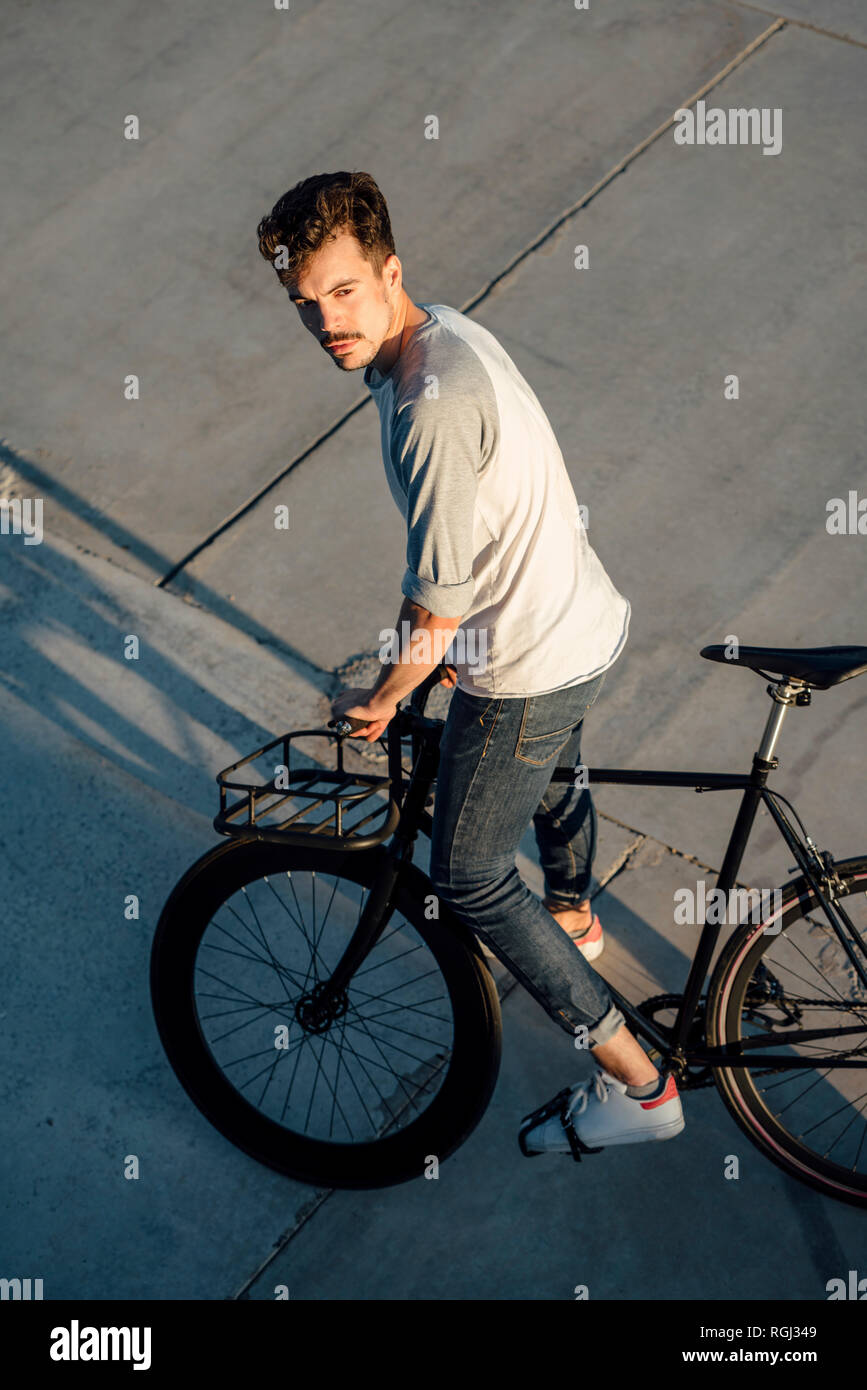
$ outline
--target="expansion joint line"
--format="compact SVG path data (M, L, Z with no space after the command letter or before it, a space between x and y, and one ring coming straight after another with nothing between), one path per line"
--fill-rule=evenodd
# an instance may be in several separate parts
M493 289L546 241L569 219L586 206L621 173L674 125L675 117L673 112L668 119L638 144L587 192L563 212L537 237L514 256L510 262L474 296L463 304L459 311L466 314L489 296ZM153 582L156 587L165 588L199 555L256 505L324 442L338 431L347 421L371 400L370 395L353 406L273 479L242 504L180 560L161 578ZM779 18L742 50L723 68L699 89L684 101L678 109L686 109L703 97L787 24L785 19Z

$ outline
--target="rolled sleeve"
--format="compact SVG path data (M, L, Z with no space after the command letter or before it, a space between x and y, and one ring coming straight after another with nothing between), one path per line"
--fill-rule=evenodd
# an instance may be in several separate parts
M407 597L436 616L446 618L461 617L469 611L474 595L474 582L472 578L461 584L453 585L438 584L425 579L407 568L401 586L401 592Z
M403 594L438 617L461 617L469 611L474 595L474 526L482 432L481 410L471 397L463 395L456 398L447 391L440 398L409 401L398 413L391 436L392 462L407 496L407 528L406 569L401 586Z

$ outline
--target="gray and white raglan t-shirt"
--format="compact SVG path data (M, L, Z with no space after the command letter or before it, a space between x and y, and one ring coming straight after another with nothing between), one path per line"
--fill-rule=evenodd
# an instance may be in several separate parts
M631 607L615 588L588 540L565 464L550 424L535 394L494 336L480 324L445 304L421 304L431 317L415 331L389 373L382 374L370 363L363 378L379 410L383 459L390 490L407 525L406 567L401 593L439 617L463 617L444 659L456 666L459 688L472 695L514 698L546 693L599 675L614 663L626 642Z

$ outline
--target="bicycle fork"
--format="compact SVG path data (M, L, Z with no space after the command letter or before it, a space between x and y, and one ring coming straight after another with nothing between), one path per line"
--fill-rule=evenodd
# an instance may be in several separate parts
M412 861L414 843L418 834L420 819L438 768L438 741L424 740L421 744L402 803L401 819L389 845L379 847L372 852L380 861L379 868L356 927L341 957L331 975L312 990L318 1007L330 1010L339 1002L345 1002L345 991L350 981L382 935L395 908L397 885L405 866ZM389 748L393 782L402 790L399 757L399 738L396 734ZM397 747L397 767L393 754Z

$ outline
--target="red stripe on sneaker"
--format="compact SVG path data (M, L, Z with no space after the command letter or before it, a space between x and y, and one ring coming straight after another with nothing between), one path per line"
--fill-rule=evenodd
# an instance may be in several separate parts
M651 1109L663 1104L672 1099L676 1098L678 1094L675 1082L674 1076L670 1074L665 1089L661 1096L653 1100L640 1102L642 1108L647 1109Z

